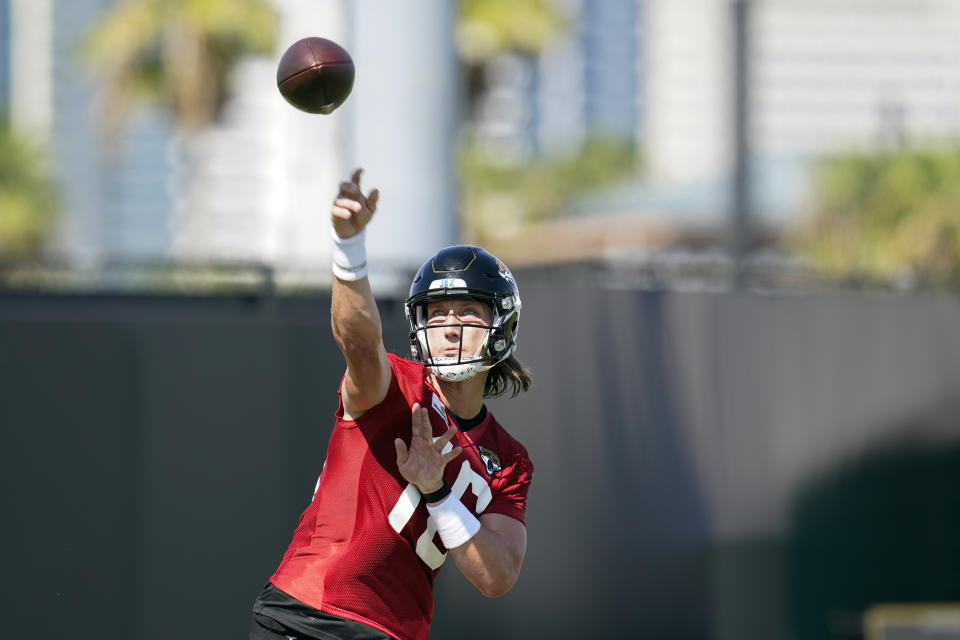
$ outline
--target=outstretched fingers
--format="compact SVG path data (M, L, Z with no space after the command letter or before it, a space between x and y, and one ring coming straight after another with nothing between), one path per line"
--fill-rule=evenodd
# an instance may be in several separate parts
M429 420L426 409L422 407L419 403L414 403L412 407L412 435L414 439L422 437L429 437L430 433Z
M408 459L409 455L409 452L405 443L401 438L396 438L394 442L397 455L397 460L398 466L404 465Z
M433 491L443 480L443 472L447 464L461 454L463 450L460 446L450 447L451 441L457 432L456 426L450 426L444 434L434 439L432 426L430 422L427 408L415 402L411 408L411 438L408 445L402 437L394 439L398 467L402 477L415 485L423 492ZM451 449L444 453L446 446Z
M444 434L435 440L434 444L437 451L441 451L446 444L453 438L457 431L456 427L450 426Z
M444 447L447 446L457 432L456 427L450 426L447 431L434 442L434 446L436 451L441 454L441 466L445 468L447 464L462 453L462 447L456 446L446 453L442 453Z
M446 467L446 465L457 457L462 453L462 447L456 446L445 454L441 455L441 462L443 467Z

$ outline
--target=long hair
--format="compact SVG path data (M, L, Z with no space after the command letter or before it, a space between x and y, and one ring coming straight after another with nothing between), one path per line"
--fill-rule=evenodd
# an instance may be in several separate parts
M484 393L484 398L498 397L510 390L510 397L516 397L519 393L528 391L533 385L533 379L530 371L512 354L506 359L491 368L485 382Z

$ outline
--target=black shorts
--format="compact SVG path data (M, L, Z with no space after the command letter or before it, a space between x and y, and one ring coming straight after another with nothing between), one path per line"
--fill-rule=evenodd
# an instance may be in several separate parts
M250 628L250 640L394 640L392 637L377 629L362 623L321 612L298 601L275 587L268 582L254 604L254 610Z

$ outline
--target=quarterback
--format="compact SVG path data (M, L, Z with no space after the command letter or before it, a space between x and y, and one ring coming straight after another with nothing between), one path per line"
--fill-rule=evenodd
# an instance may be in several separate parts
M499 597L517 581L526 548L525 508L534 467L524 447L507 432L484 406L484 398L525 391L533 384L530 375L515 357L521 302L514 276L501 261L477 246L448 246L428 259L414 276L405 306L411 341L411 360L387 352L382 341L380 317L366 274L365 229L376 210L379 192L362 193L359 169L341 187L331 210L333 245L332 333L346 361L334 427L313 499L302 515L281 562L254 603L250 639L316 638L425 640L429 635L433 609L433 583L438 572L449 559L487 597Z

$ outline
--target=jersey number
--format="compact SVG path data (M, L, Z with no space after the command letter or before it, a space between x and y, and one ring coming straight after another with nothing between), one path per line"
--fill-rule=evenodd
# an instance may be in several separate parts
M476 512L479 516L492 500L490 487L482 476L472 469L468 461L464 459L457 478L451 489L454 496L461 498L469 486L476 497ZM421 493L412 483L408 483L389 515L389 521L393 529L399 534L412 517L422 498ZM428 516L426 529L418 538L416 544L416 554L434 571L442 565L446 557L433 542L436 531L436 526L432 518ZM453 447L448 442L442 453Z

